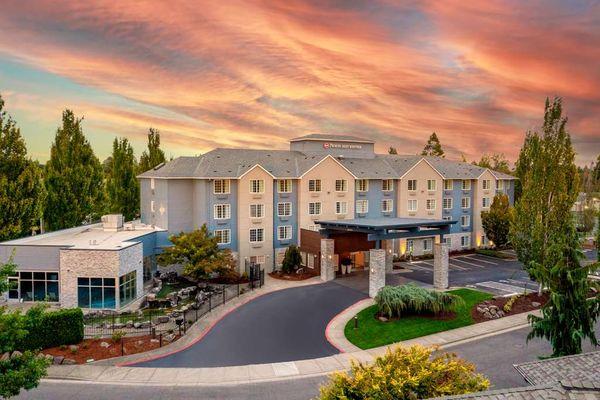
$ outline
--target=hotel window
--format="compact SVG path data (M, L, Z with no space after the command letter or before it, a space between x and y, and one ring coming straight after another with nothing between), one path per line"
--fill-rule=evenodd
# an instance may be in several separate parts
M407 253L411 254L414 250L414 241L413 239L409 239L406 241L406 245Z
M469 209L470 207L470 198L468 197L462 197L461 202L461 207L464 209Z
M284 217L291 216L292 214L292 206L291 202L282 202L277 204L277 213L279 217Z
M435 180L427 180L427 183L428 191L435 191L437 184L436 186L437 181Z
M470 190L471 188L471 181L469 180L462 180L462 190Z
M436 200L434 199L427 199L426 205L426 209L430 211L435 210L436 208Z
M229 244L230 242L230 235L231 233L230 229L225 229L221 230L216 230L214 231L214 235L217 239L217 243L220 244Z
M424 239L423 242L423 250L426 252L428 252L432 250L432 239Z
M250 207L250 217L253 218L263 218L264 216L264 212L265 208L264 204L251 204Z
M230 192L230 180L228 179L217 179L213 181L213 190L214 194L229 194Z
M465 215L461 216L461 226L464 227L469 227L470 225L470 216L468 215Z
M278 229L278 240L290 240L292 237L292 226L279 226Z
M264 180L260 179L255 179L257 180L250 180L250 193L261 194L259 193L264 193Z
M357 200L356 203L356 212L360 214L366 214L368 211L368 200Z
M336 214L340 215L344 215L347 214L347 202L343 201L337 201L336 204Z
M461 236L461 247L466 248L470 246L470 235L465 235Z
M319 229L319 225L310 225L306 228L311 231L316 231L318 232L320 228Z
M394 180L392 179L386 179L382 180L382 191L386 191L386 192L395 190L394 189Z
M291 193L292 191L292 180L290 179L282 179L278 180L278 192L281 193Z
M452 238L450 237L445 237L447 236L443 237L442 242L448 246L451 247L452 245Z
M417 211L417 200L413 199L409 199L408 202L408 211L413 212Z
M153 200L151 200L150 205L151 212L155 212L155 201Z
M453 208L453 199L451 198L444 198L443 201L443 209L448 210Z
M444 180L444 190L453 190L453 181L451 180Z
M250 256L250 263L252 264L263 265L266 261L266 256L262 255L257 255L259 256Z
M310 179L309 182L308 188L309 192L321 192L321 180L319 179Z
M485 208L489 208L490 206L490 198L488 197L483 197L482 200L482 207Z
M13 292L10 298L19 298L19 292L20 294L20 298L24 301L44 301L55 302L59 301L59 291L58 272L28 272L22 271L17 273L18 275L18 284L16 277L8 280L13 284L17 284L17 287L11 287L9 292Z
M77 277L78 291L78 307L83 308L108 309L112 309L116 308L115 282L115 278L101 278Z
M230 204L215 204L214 207L214 219L229 219L231 215L231 208Z
M489 190L491 185L490 184L490 180L488 179L486 179L482 181L482 186L483 190Z
M503 190L504 188L504 181L502 180L497 180L496 183L496 189L499 190Z
M407 184L408 191L416 191L417 189L417 180L409 180L408 179Z
M136 283L137 275L137 271L133 271L119 277L119 293L120 305L121 307L129 303L136 298L136 294L137 282Z
M250 229L250 235L249 235L251 244L252 243L259 243L264 241L264 228L254 228Z
M308 205L309 210L308 211L309 215L320 215L321 213L321 203L319 202L310 202Z
M389 199L384 199L383 201L382 199L382 204L381 208L383 213L388 213L393 211L393 200Z
M368 184L369 181L366 179L358 179L356 182L356 190L359 192L367 192L368 190L369 185Z
M347 190L347 180L343 179L339 179L335 181L335 191L338 192L346 192Z

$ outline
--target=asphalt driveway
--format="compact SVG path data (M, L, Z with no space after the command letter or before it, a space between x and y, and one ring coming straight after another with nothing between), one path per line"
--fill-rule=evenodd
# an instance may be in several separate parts
M339 353L325 338L325 329L330 320L341 311L358 301L367 297L366 293L332 282L292 288L266 294L245 304L224 317L198 342L186 349L165 357L138 364L138 367L214 367L280 362L323 357Z

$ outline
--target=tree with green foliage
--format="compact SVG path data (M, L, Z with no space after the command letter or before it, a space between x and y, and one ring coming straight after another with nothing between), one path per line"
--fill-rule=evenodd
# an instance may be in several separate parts
M223 249L219 248L217 237L211 235L205 223L201 228L188 233L183 232L179 234L170 236L170 240L174 246L166 248L163 253L159 255L158 262L160 266L183 265L183 274L197 280L209 278L215 273L224 278L230 278L238 274L235 269L235 262L229 249Z
M597 215L597 211L593 207L593 206L586 201L586 204L581 212L579 216L579 222L578 226L579 230L585 234L591 233L595 227Z
M489 169L507 174L511 174L510 164L503 154L499 153L495 153L491 154L484 154L481 158L479 162L473 162L473 164L483 168L487 168Z
M581 340L587 337L595 344L594 328L598 313L598 301L587 301L590 285L587 279L587 274L591 267L580 266L580 243L571 214L571 209L578 195L579 179L574 160L575 155L569 134L566 128L567 119L562 116L562 100L556 97L552 102L546 99L544 119L541 132L533 131L527 133L516 167L516 173L522 184L522 194L515 206L510 231L511 243L531 278L550 291L549 301L542 307L542 318L530 316L533 329L529 337L543 337L549 340L553 347L553 355L575 354L581 350Z
M302 262L302 258L298 247L294 245L290 245L286 250L282 264L282 271L289 274L295 272L300 266Z
M25 328L25 321L19 311L7 312L6 307L0 307L0 356L8 353L9 357L6 359L0 359L0 398L7 398L18 395L22 389L29 390L37 387L41 378L46 375L46 370L49 364L45 359L35 357L35 354L30 351L20 352L15 352L17 346L26 336L28 332ZM7 278L12 275L16 270L16 266L13 262L11 257L6 263L0 264L0 296L9 289Z
M497 194L494 198L489 211L483 211L481 214L482 226L488 239L493 242L494 247L499 248L505 247L508 242L510 226L512 214L508 196L505 194Z
M108 201L108 208L111 213L118 213L123 214L125 220L133 220L139 213L139 183L136 177L137 165L133 149L126 138L119 139L115 138L113 144L113 151L107 166L108 172L106 181L106 185Z
M388 150L388 154L393 155L397 155L398 153L396 148L390 146Z
M426 156L446 157L442 147L437 135L434 131L430 136L421 154L421 155Z
M597 223L595 241L597 257L597 261L600 262L600 210L597 215Z
M72 110L64 110L62 117L62 125L57 131L51 150L50 158L46 165L45 172L45 183L48 195L44 215L45 221L50 230L55 230L74 227L97 219L104 205L103 170L102 166L84 135L81 126L82 119L76 118Z
M27 157L27 147L15 122L4 110L4 101L0 95L0 242L28 235L38 228L39 220L42 216L46 191L44 186L42 171L38 164Z
M143 152L140 158L139 167L139 172L142 173L147 171L166 161L165 155L162 149L160 149L160 135L159 131L150 127L148 135L148 150Z

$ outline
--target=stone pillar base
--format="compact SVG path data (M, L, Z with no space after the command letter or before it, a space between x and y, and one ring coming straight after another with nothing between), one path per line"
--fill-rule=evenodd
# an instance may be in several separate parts
M335 277L335 271L333 263L334 261L334 239L321 239L321 263L320 267L321 271L321 280L326 281L332 281Z
M434 269L433 284L435 289L440 290L446 290L449 286L449 248L447 244L441 243L435 243L433 248L434 252Z
M370 249L369 282L369 295L372 299L377 295L378 291L385 285L385 277L386 257L385 250L381 249Z

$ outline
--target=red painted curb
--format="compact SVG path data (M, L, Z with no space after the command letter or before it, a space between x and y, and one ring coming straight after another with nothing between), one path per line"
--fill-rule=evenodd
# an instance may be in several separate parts
M334 320L351 308L355 306L360 303L370 300L370 298L366 298L366 299L359 300L359 301L351 305L334 316L329 322L326 327L325 332L325 336L328 342L334 347L341 353L345 353L346 352L342 349L335 343L330 339L330 327Z

